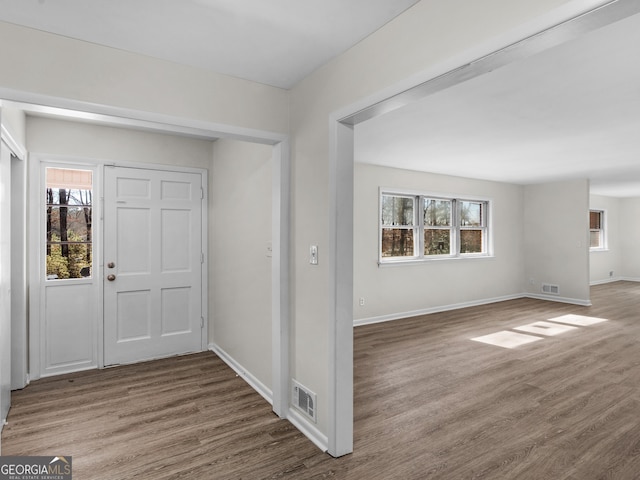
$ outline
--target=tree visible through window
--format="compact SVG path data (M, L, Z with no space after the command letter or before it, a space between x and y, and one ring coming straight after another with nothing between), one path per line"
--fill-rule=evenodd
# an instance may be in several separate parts
M380 261L396 261L412 257L412 259L423 259L439 257L453 257L474 254L487 255L488 235L487 217L488 201L463 200L454 198L442 198L420 195L395 194L384 192L381 194Z
M400 196L382 195L382 257L397 257L414 256L415 220L415 202L414 197Z
M424 255L449 255L451 252L452 230L452 200L429 198L423 198L424 228Z
M55 168L46 168L46 279L51 280L90 277L92 268L92 171L86 170Z
M590 210L589 214L590 222L590 249L605 249L604 223L604 211L598 210Z

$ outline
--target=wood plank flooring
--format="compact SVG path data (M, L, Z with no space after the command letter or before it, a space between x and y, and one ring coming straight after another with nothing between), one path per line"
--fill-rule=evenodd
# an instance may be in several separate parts
M355 453L336 460L321 452L288 423L271 414L270 406L212 352L39 380L13 395L13 405L2 438L2 455L73 455L74 479L325 479L532 479L573 480L608 479L631 480L640 478L640 283L620 282L592 287L592 308L523 299L356 328L355 333ZM585 327L510 350L469 340L475 337L570 313L605 318L609 321Z

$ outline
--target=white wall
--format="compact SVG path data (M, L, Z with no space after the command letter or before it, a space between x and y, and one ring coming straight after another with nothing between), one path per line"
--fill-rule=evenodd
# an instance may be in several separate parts
M354 317L355 321L395 318L520 295L523 288L524 269L523 248L523 187L514 185L375 166L356 163L354 193ZM378 205L379 187L407 189L420 193L435 193L473 198L489 199L491 203L490 218L492 229L493 256L486 258L439 260L419 264L378 266ZM366 299L363 307L359 305L359 297Z
M625 201L624 199L595 195L590 195L590 209L605 211L605 234L607 238L607 246L606 250L598 250L590 252L590 283L593 284L603 283L619 279L622 274L623 257L621 247L621 233L620 214L621 206ZM640 272L638 272L638 277L640 277ZM613 275L609 274L613 271Z
M275 132L287 133L287 92L281 89L127 52L6 23L0 21L0 45L11 45L11 48L0 49L0 88L9 89L32 95L51 97L151 113Z
M542 283L559 285L559 298L581 304L589 304L589 225L588 221L589 199L589 187L587 179L538 185L525 186L524 230L525 272L527 293L533 296L542 296Z
M210 254L212 273L209 296L213 319L209 333L209 339L215 350L220 349L230 357L241 371L246 372L268 390L272 390L271 299L271 257L268 248L271 242L272 148L268 146L229 140L217 140L213 147L213 179L210 191Z
M7 130L12 137L14 141L23 147L26 145L26 117L23 111L8 104L4 104L0 103L2 106L2 124Z
M211 167L212 154L210 141L171 135L104 126L47 118L27 116L27 147L31 154L57 155L71 158L136 163L148 163L164 165L175 165L207 169Z
M626 198L621 200L620 205L620 226L621 268L621 275L624 279L631 280L640 281L640 248L638 248L640 241L640 208L640 198Z

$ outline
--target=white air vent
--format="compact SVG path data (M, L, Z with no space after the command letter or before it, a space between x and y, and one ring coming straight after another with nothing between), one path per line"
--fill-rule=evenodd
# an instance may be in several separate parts
M309 417L315 423L317 419L316 414L316 394L300 384L296 380L292 380L293 387L292 394L292 404L303 413Z
M557 295L559 294L559 287L558 285L546 284L542 284L542 292L546 294L550 294Z

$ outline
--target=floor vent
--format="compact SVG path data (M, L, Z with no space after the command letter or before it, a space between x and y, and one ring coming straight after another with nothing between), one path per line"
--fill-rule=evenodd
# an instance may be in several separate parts
M316 401L316 394L300 384L296 381L292 379L293 387L292 394L293 392L292 404L303 413L311 419L315 423L317 419L316 412L317 408Z
M542 284L542 292L546 294L551 294L558 295L559 293L559 287L558 285L546 284Z

